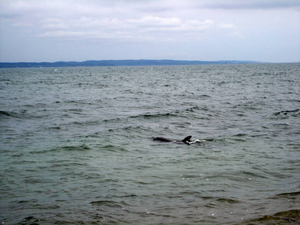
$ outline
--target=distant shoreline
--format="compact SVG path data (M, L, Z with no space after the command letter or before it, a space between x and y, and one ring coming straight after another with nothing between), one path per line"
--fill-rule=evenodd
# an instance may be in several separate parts
M212 61L199 61L177 60L144 60L92 60L79 62L77 61L73 61L43 62L11 62L13 63L5 62L0 62L0 68L27 68L50 67L79 67L83 66L87 67L100 66L149 66L172 65L205 65L228 64L255 64L263 62L251 61L228 60Z

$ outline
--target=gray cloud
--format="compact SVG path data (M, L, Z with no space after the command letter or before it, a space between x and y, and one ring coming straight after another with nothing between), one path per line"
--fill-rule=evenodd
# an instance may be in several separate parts
M135 0L30 0L1 0L0 5L0 49L2 53L0 57L2 61L9 56L17 58L23 50L22 55L30 57L51 56L55 57L55 50L60 51L63 47L66 53L72 49L73 54L69 56L75 60L94 52L95 46L103 48L104 45L112 49L98 51L92 58L98 59L114 53L116 57L126 58L130 55L135 55L139 58L162 55L165 50L169 55L180 56L190 55L190 59L200 59L209 60L208 55L213 59L225 59L229 49L235 49L236 59L241 55L249 55L249 59L258 60L261 55L253 50L257 48L262 49L272 43L273 47L267 49L278 48L283 45L285 37L288 41L289 48L282 47L284 53L280 56L288 55L299 56L296 52L300 37L299 26L299 1L289 0L282 1L276 0L184 0L149 0L145 1ZM76 55L73 50L82 45L81 52ZM203 50L208 48L216 49L214 54ZM121 48L125 54L119 54ZM239 13L244 9L246 13ZM143 56L140 49L144 49ZM241 50L248 52L242 54ZM239 43L240 48L235 47ZM262 61L269 61L267 58Z
M233 10L240 9L247 10L260 9L264 10L269 9L275 9L294 8L299 9L300 5L300 1L298 0L251 0L253 1L245 0L234 0L222 1L218 0L216 1L212 0L212 1L201 4L198 6L201 7L213 9Z

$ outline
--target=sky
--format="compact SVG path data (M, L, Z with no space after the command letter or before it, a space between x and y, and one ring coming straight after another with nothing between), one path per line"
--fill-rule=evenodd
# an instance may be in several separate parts
M300 62L300 0L0 0L0 62L41 62L134 59L163 59L208 61L223 60L249 60L265 62Z

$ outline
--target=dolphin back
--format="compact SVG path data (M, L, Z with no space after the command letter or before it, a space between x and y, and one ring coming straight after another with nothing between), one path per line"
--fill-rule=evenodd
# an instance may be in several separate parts
M191 137L191 135L186 137L181 141L185 143L191 142L192 135Z
M155 141L166 142L172 142L172 140L162 137L156 137L152 139Z
M188 145L192 143L192 139L191 141L192 136L188 136L186 137L182 140L172 140L167 138L161 137L157 137L153 138L154 141L167 142L182 143L188 144Z

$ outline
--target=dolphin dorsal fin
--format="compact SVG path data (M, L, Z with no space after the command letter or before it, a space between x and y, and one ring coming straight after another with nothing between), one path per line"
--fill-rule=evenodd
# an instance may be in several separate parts
M186 137L181 141L185 143L187 142L190 142L192 137L193 136L188 136Z

